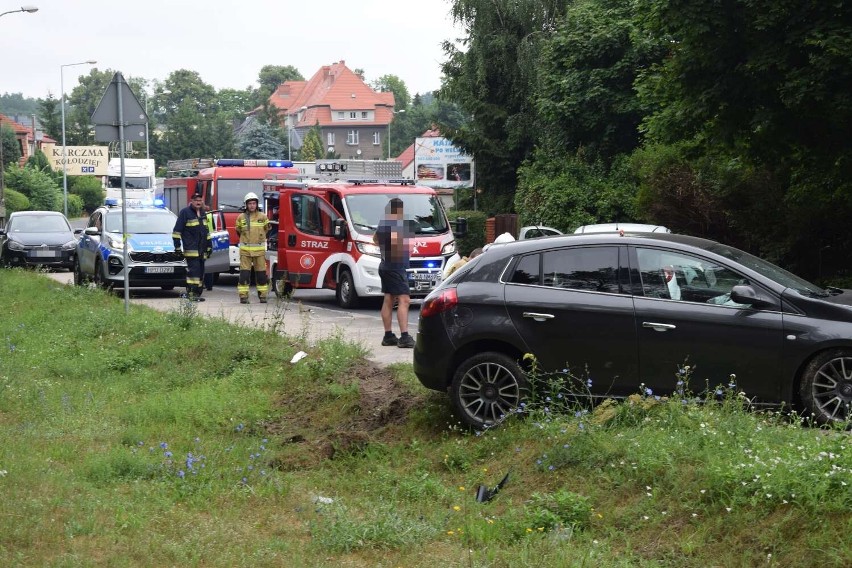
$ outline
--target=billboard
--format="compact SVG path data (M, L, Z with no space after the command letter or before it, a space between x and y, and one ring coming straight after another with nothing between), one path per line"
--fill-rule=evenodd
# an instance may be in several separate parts
M417 184L437 188L469 188L474 186L475 180L474 159L463 153L447 139L442 137L415 138L414 175Z
M67 176L75 176L86 175L103 176L107 175L107 167L109 159L108 146L65 146ZM44 144L42 148L50 163L51 168L55 171L63 171L63 149L62 145Z

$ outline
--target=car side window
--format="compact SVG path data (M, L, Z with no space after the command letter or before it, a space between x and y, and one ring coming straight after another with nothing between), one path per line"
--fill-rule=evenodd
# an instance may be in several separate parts
M540 268L541 254L531 254L521 258L517 264L509 281L512 283L533 285L541 283L541 272Z
M542 256L542 280L544 285L558 288L613 293L619 293L618 270L618 247L572 247L545 252Z
M731 289L738 284L749 284L748 280L727 267L713 261L678 252L655 249L636 248L643 293L646 297L669 299L690 302L735 306L742 306L730 300Z

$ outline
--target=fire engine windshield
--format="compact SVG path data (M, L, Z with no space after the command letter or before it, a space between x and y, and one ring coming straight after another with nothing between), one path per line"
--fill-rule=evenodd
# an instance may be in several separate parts
M243 199L247 193L252 192L258 195L262 195L264 190L262 179L219 179L217 183L218 207L224 211L239 211L244 206Z
M358 232L371 232L375 230L380 220L384 218L387 205L390 199L396 197L402 199L404 206L404 219L410 222L415 234L423 235L440 234L448 231L448 225L445 213L437 196L426 194L362 194L346 196L346 201L351 221Z

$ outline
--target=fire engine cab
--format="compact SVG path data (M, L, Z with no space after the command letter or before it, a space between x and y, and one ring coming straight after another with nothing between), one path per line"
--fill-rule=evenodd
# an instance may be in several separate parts
M265 209L272 225L268 243L267 260L273 289L280 298L298 288L334 289L339 306L346 308L355 307L361 298L382 296L379 274L380 250L373 242L373 236L391 198L400 198L404 204L404 218L411 229L409 283L412 297L424 297L442 280L444 271L458 259L455 235L435 189L414 185L413 180L400 178L384 179L370 177L346 175L356 167L347 167L346 161L333 162L322 160L317 162L317 174L314 180L269 179L264 182ZM354 160L362 171L371 162ZM465 231L463 220L459 225L459 236Z

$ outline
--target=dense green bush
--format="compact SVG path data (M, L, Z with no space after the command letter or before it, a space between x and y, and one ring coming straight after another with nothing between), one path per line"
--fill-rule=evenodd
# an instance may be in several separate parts
M28 210L30 205L29 199L23 194L7 187L4 192L7 217L11 212Z
M601 222L624 222L636 220L635 196L637 187L632 180L627 159L617 159L610 169L599 163L587 163L582 156L547 156L545 152L538 151L534 166L526 163L519 170L519 181L515 199L515 209L520 213L520 225L541 224L569 232L582 225Z
M104 194L100 178L89 176L76 176L69 179L69 190L81 198L81 207L90 212L102 204L104 200Z
M472 250L483 247L486 243L485 222L487 218L485 212L477 211L452 210L447 213L451 222L461 217L467 219L467 234L463 237L457 237L458 251L461 256L468 256Z
M12 165L7 168L6 175L6 186L16 190L28 197L30 204L29 210L39 210L60 211L63 205L62 190L54 181L50 174L28 167L20 167L16 165Z

